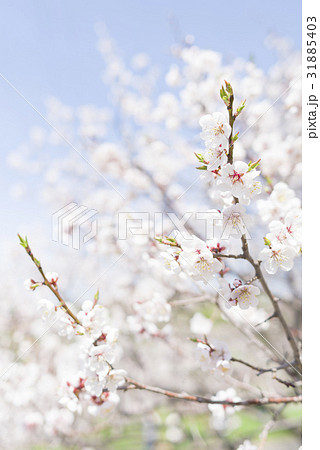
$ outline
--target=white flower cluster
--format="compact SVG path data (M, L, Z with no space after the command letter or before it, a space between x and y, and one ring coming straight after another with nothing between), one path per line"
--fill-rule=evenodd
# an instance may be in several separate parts
M117 328L111 328L108 324L109 320L106 308L89 300L83 302L81 311L77 314L77 321L66 312L61 313L60 309L47 299L40 299L37 307L41 311L43 320L54 320L60 323L59 335L68 337L70 339L76 335L84 341L81 358L83 362L83 369L77 377L75 384L67 383L67 391L59 402L73 412L82 413L82 401L88 403L88 413L96 415L100 408L105 411L110 411L119 401L119 397L115 392L125 381L126 372L122 369L116 370L112 366L121 352L118 342L118 336L119 332ZM47 273L46 277L50 283L56 284L59 276L55 273Z
M285 271L291 270L293 266L293 260L301 252L301 232L302 222L300 201L295 195L293 190L289 189L285 183L281 182L276 184L268 200L258 202L262 218L266 221L274 218L269 224L269 228L270 232L265 236L265 243L266 247L259 253L259 259L264 262L264 267L269 274L275 274L279 268Z
M164 259L166 267L172 272L177 273L181 270L191 277L194 281L200 281L207 283L211 280L214 275L224 269L224 264L217 258L215 258L213 253L210 249L206 242L193 235L189 235L188 238L184 238L177 230L175 233L175 237L167 241L159 241L166 244L166 252L161 252L160 256Z
M61 399L61 403L66 405L69 409L81 412L82 408L79 402L82 400L88 403L88 412L95 415L98 413L100 406L103 411L109 411L119 402L119 398L115 391L125 382L126 373L123 369L115 370L112 365L116 362L120 354L121 350L118 343L118 338L119 332L117 328L113 328L108 325L108 317L106 308L91 301L85 301L82 306L82 310L78 313L77 317L82 325L73 326L75 333L81 335L84 340L82 352L83 368L78 377L78 381L77 386L70 385L69 393Z
M212 427L217 430L222 430L228 427L228 420L230 416L231 416L241 408L239 405L235 407L226 405L216 404L208 404L208 408L212 414L210 423ZM211 400L226 401L238 402L242 400L241 399L233 388L229 388L226 390L221 390L216 393L216 395L211 397Z
M219 281L221 288L219 292L221 296L224 300L222 303L224 307L230 308L237 305L242 309L245 310L250 307L256 307L258 303L258 299L257 297L260 293L260 289L256 286L249 284L244 284L239 280L234 280L232 287L225 278L220 278Z
M133 304L135 315L131 315L126 318L129 325L130 330L136 334L150 336L163 336L169 334L169 329L167 325L160 330L157 325L159 323L166 323L170 321L171 311L171 307L164 297L158 293L154 293L152 299L145 301L140 301Z
M223 342L217 340L213 340L210 344L201 341L197 343L196 352L195 356L202 371L208 371L222 376L231 371L231 367L230 362L231 354L226 344Z
M205 153L202 155L197 155L198 159L203 162L207 171L211 172L215 180L216 185L216 189L224 193L228 197L232 196L238 199L241 204L249 205L251 198L261 192L261 183L254 179L261 173L252 166L241 161L237 161L232 164L228 163L228 139L231 132L231 128L225 116L221 113L213 113L202 117L199 122L202 128L201 138L205 141Z

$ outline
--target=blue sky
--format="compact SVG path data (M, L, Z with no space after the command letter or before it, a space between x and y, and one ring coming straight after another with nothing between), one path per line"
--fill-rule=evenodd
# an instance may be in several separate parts
M274 54L264 46L265 37L270 33L289 37L296 48L301 48L301 2L296 0L270 0L262 2L251 0L222 2L214 0L163 0L159 1L145 0L92 1L76 0L2 0L0 19L1 34L0 47L0 71L35 107L44 113L44 101L50 95L56 96L66 103L75 106L91 103L103 106L106 91L101 79L103 62L96 48L96 38L94 26L97 22L103 22L118 45L124 57L129 60L137 52L147 52L154 62L164 69L173 61L169 49L176 40L169 17L173 17L182 35L191 34L195 36L197 45L222 52L226 59L238 56L249 58L253 56L258 65L267 69L274 60ZM30 128L35 125L43 125L42 119L0 77L0 135L2 163L1 168L1 183L2 209L7 217L2 222L5 237L12 238L23 224L31 225L36 221L47 221L47 211L39 203L36 193L31 188L31 195L21 203L11 199L6 192L10 186L21 179L21 174L7 167L5 160L8 153L27 138Z

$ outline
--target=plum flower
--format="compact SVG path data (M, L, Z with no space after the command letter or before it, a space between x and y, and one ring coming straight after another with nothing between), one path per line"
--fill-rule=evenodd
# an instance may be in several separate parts
M98 397L101 395L105 385L105 380L99 378L96 374L93 374L87 378L84 384L85 386L86 391L92 395Z
M45 299L41 299L38 303L38 308L40 311L42 315L42 319L45 320L51 319L55 314L56 310L55 305L51 302L50 301Z
M219 144L219 145L207 147L203 155L204 160L208 163L208 170L212 170L216 169L220 166L224 166L227 162L228 160L226 147L221 144Z
M219 190L226 191L230 191L232 195L238 199L240 203L247 205L250 203L251 197L261 192L261 183L253 180L261 173L255 169L249 170L249 166L245 163L241 161L237 161L233 164L228 164L221 169L221 176L217 186Z
M231 368L230 363L231 355L227 345L223 342L214 339L210 345L203 342L198 342L196 349L196 358L199 364L202 371L208 371L212 373L216 373L222 375L230 371Z
M301 211L297 210L289 213L285 217L283 222L279 220L272 221L269 225L270 233L266 234L267 239L271 241L271 244L275 243L290 246L296 249L297 253L299 252L301 245Z
M208 404L208 408L212 414L212 418L211 423L213 428L218 429L224 429L227 425L229 416L232 416L236 411L240 409L239 405L234 407L226 405L216 404ZM236 402L241 401L241 398L237 395L235 390L233 388L229 388L226 390L221 390L217 392L215 396L211 397L211 400L225 401L229 401Z
M239 238L243 235L246 235L249 239L249 234L247 230L248 225L251 223L251 219L246 213L245 207L239 204L235 204L225 208L223 211L223 231L220 239L229 239L230 236Z
M260 294L260 290L257 286L251 285L241 285L233 290L231 294L231 299L235 301L239 306L242 309L247 309L251 306L253 307L257 306L258 302L257 296Z
M209 249L205 242L193 235L191 240L187 240L181 245L182 251L179 258L181 265L192 278L197 281L203 281L207 284L209 277L223 269L223 264L216 258L214 258L212 253Z
M278 271L278 267L285 271L290 271L293 266L293 260L297 254L295 249L291 247L279 244L275 244L270 248L265 248L261 251L259 255L259 259L264 262L264 266L267 272L268 273L273 275Z
M101 412L104 413L111 413L115 407L120 401L120 399L118 395L114 392L106 392L104 393L103 393L101 401L99 403L95 403L89 406L88 409L88 413L91 415L96 416L100 414Z
M165 267L171 272L176 274L180 272L181 270L180 266L178 262L179 252L177 252L175 248L174 248L168 247L165 252L160 252L160 256L163 260Z
M219 293L222 298L223 298L224 302L223 301L223 306L226 306L228 309L232 307L237 305L237 301L236 300L231 298L232 289L231 289L230 285L226 279L224 278L219 278L219 282L220 286Z
M171 311L171 307L169 303L159 294L155 293L152 299L144 302L137 302L134 304L134 308L137 314L144 320L150 322L168 322L170 319Z
M200 119L199 123L202 128L201 138L205 141L206 146L226 145L228 139L231 133L231 128L226 117L221 113L217 112L212 114L208 114L204 116Z
M277 219L277 220L282 219L289 213L295 210L296 211L300 209L301 203L300 199L296 197L294 191L289 188L287 184L283 182L278 182L274 187L269 199L265 200L260 200L257 205L258 205L259 212L263 221L266 222Z
M111 369L107 377L106 387L108 391L113 392L117 390L118 386L124 385L125 381L126 371L122 369Z
M77 315L78 318L82 325L85 329L86 333L94 338L98 338L101 334L108 321L108 314L106 309L101 305L94 305L92 301L88 300L82 304L82 309Z

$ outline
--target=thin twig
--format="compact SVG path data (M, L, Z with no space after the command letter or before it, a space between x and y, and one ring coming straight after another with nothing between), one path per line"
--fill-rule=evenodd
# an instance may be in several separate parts
M126 380L129 384L128 389L132 389L132 384L137 389L144 390L159 394L164 395L170 398L178 399L195 402L209 404L217 404L236 407L237 406L249 406L253 405L257 406L269 404L302 403L302 396L282 397L265 397L246 400L242 400L237 402L226 400L215 400L205 397L196 395L192 395L185 393L180 393L171 391L141 383L126 376Z
M28 244L24 247L26 252L29 256L37 268L43 279L43 284L47 286L53 293L58 300L60 304L67 314L79 325L81 325L80 321L79 320L72 312L68 307L66 303L61 296L57 288L52 285L48 280L45 275L41 265L40 261L35 258ZM22 238L18 235L20 239Z
M264 447L266 443L268 436L269 433L275 424L276 421L280 415L283 411L286 405L283 405L279 410L273 413L273 416L271 420L267 422L261 434L260 433L260 438L261 440L259 445L258 450L263 450Z

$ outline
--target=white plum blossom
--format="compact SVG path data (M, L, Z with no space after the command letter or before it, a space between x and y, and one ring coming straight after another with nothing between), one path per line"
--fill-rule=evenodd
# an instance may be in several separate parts
M209 345L203 342L198 342L195 355L200 367L202 371L208 371L212 373L217 373L223 375L230 371L231 367L229 362L231 358L231 355L227 345L223 342L216 340L212 340L212 343Z
M220 374L218 375L224 376L225 374L230 372L232 368L230 364L229 360L224 359L220 359L217 361L215 373Z
M92 405L88 406L88 413L91 415L95 416L106 413L110 414L119 403L120 401L120 397L114 392L104 392L102 395L102 401L99 403L93 403Z
M258 450L258 448L257 446L252 444L249 440L245 440L237 449L238 450Z
M246 215L246 210L244 206L238 203L234 205L229 206L223 209L223 230L221 235L221 239L228 239L231 237L236 237L240 238L244 234L248 239L250 236L248 230L248 226L252 223L251 219L247 213Z
M280 220L284 218L287 214L293 211L300 209L301 203L300 199L296 197L295 192L289 188L287 184L283 182L280 182L275 184L271 193L267 200L259 200L257 203L260 215L263 221L266 222L273 220Z
M189 238L184 238L180 233L176 231L174 240L175 244L167 244L163 241L162 243L166 244L166 249L168 256L164 257L162 253L162 259L166 261L166 266L170 271L174 270L177 274L177 263L182 270L196 281L203 281L206 285L211 278L217 273L223 270L224 264L217 258L215 258L208 244L194 235L189 235Z
M108 391L113 392L117 390L118 386L124 385L125 381L126 371L122 369L111 369L108 374L106 381L106 387Z
M212 321L199 312L198 312L193 315L193 316L190 321L190 329L192 333L197 334L207 335L211 332L212 328Z
M205 242L193 235L191 239L186 239L181 245L182 251L179 256L179 261L183 269L196 281L202 281L206 283L217 273L223 269L223 263L216 258L215 258Z
M167 322L170 320L171 310L171 306L159 293L155 293L152 299L147 301L136 302L134 305L134 309L139 316L144 320L148 322L155 322L153 323L162 322Z
M301 211L300 209L296 209L291 211L287 213L284 219L284 224L286 228L286 232L288 237L288 243L293 246L297 245L297 246L301 247L302 239L302 216Z
M283 221L277 220L272 221L269 225L270 233L267 234L266 237L271 243L271 247L274 243L289 246L295 249L298 253L301 247L302 236L301 211L297 210L288 213L285 217Z
M38 309L40 310L42 317L43 320L48 320L52 319L55 315L56 311L56 308L54 304L50 301L46 299L40 299L38 302Z
M260 289L256 286L249 284L244 284L239 280L234 280L233 286L224 278L220 278L219 281L220 286L219 293L223 299L222 305L228 309L234 306L238 305L241 309L246 310L251 306L256 307L258 303L258 299L257 296L260 295Z
M237 303L236 299L232 299L231 297L232 291L231 287L227 280L224 278L219 278L219 282L220 288L218 292L223 300L221 303L227 308L231 308L231 306L235 306L238 304Z
M249 166L245 163L241 161L237 161L233 164L228 164L221 168L221 176L219 179L217 186L219 190L226 191L230 191L232 195L238 199L240 203L247 205L250 203L251 198L261 192L261 183L256 181L255 178L261 173L255 169L250 170Z
M105 371L110 367L109 364L113 364L116 357L118 330L114 329L107 334L106 339L106 343L98 345L92 345L89 351L89 356L88 365L89 369L93 371L99 375L100 373L105 374Z
M70 339L75 335L77 328L76 324L73 321L66 313L60 318L60 327L58 333L60 336L64 336Z
M225 166L223 165L227 164L228 159L227 154L227 149L221 144L219 144L219 145L207 147L206 148L203 154L203 157L205 161L208 166L207 170L211 170L216 169L220 166Z
M199 123L202 128L201 138L205 141L206 146L213 147L222 144L223 146L226 145L231 132L231 128L226 117L221 113L217 112L215 113L206 115L201 117Z
M77 396L72 393L69 394L71 395L66 395L62 397L59 401L60 404L68 409L73 413L77 412L77 413L81 414L82 412L82 406Z
M168 247L167 246L166 251L160 253L160 256L162 259L166 268L171 272L176 274L180 272L181 270L180 264L178 263L178 259L180 251L176 251L180 249L177 249L172 247Z
M140 316L136 315L129 315L128 317L127 315L127 320L128 326L131 332L137 335L141 335L144 334L151 336L155 336L159 335L160 331L156 324L151 322L147 322L143 320Z
M294 263L293 260L297 254L295 249L291 247L279 244L272 244L272 248L264 248L259 254L259 259L264 262L264 266L267 272L268 273L273 275L277 272L279 268L285 271L290 271L292 268Z
M87 300L82 305L82 309L77 315L78 318L82 325L85 329L86 333L90 335L94 338L98 338L102 333L104 328L108 322L108 315L107 310L103 306L98 304L94 305L93 301Z
M102 377L101 379L94 373L93 372L91 376L90 374L84 383L84 386L86 390L90 395L98 397L101 395L105 386L105 381Z
M208 404L208 408L212 414L211 425L214 429L221 430L227 427L228 423L228 418L240 409L239 405L235 407L231 406L218 404ZM226 390L221 390L216 393L216 395L211 397L211 400L226 401L238 402L242 400L241 399L233 388L229 388Z
M202 371L208 371L213 372L216 368L216 361L212 360L209 351L209 347L204 343L199 343L197 344L196 353L196 359L198 362Z
M241 309L247 309L251 306L252 307L256 307L258 303L258 301L257 297L260 293L260 289L256 286L252 285L248 285L244 284L234 289L231 294L231 299L233 300L238 304Z
M274 187L271 194L270 195L270 200L276 205L280 207L285 206L286 209L289 210L294 207L296 207L297 200L295 194L293 190L289 188L287 184L283 182L278 182Z

